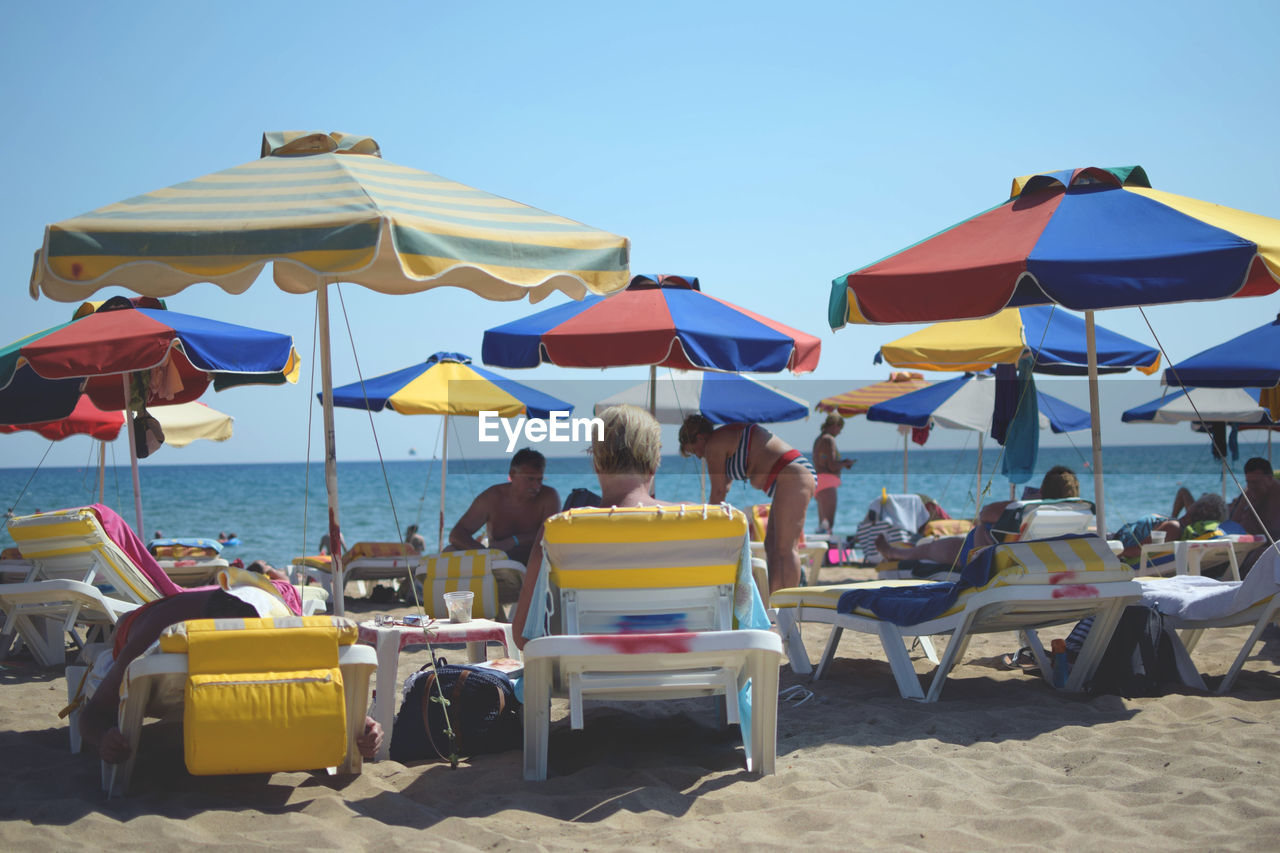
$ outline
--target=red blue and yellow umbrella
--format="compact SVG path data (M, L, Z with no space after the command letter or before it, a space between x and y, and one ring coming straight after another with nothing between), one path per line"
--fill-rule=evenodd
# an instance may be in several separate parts
M921 322L986 317L1006 307L1055 303L1077 311L1262 295L1280 290L1280 221L1153 189L1141 166L1113 168L1084 168L1045 173L1015 179L1009 200L901 251L834 280L828 317L833 330L852 322Z

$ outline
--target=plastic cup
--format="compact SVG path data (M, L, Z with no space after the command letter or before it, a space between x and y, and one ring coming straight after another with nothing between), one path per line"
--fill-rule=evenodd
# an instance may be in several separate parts
M448 613L450 622L461 623L469 622L471 618L474 596L472 591L445 592L443 596Z
M1163 544L1166 539L1166 531L1160 530L1156 530L1150 532L1150 542L1153 544Z

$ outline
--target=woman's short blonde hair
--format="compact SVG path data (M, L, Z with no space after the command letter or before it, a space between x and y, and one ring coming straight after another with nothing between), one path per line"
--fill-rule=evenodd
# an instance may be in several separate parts
M823 430L833 429L838 425L843 425L844 419L838 412L831 412L826 417L822 425Z
M598 415L604 425L602 438L594 439L590 451L596 471L601 474L640 474L649 477L657 472L661 456L661 432L659 422L648 412L633 405L610 406Z

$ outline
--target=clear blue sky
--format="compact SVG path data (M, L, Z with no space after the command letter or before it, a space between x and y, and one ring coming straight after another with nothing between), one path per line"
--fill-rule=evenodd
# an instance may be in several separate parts
M0 339L10 340L66 320L73 306L27 297L27 280L44 224L252 159L264 130L336 130L373 136L389 160L430 171L632 238L632 271L697 274L706 291L823 337L823 355L812 388L826 394L884 377L870 361L878 346L916 327L868 327L831 333L824 322L830 280L1005 199L1012 176L1040 170L1089 165L1143 165L1158 188L1280 218L1274 99L1280 66L1273 44L1280 7L1268 2L890 4L814 3L282 3L11 4L0 44L6 174L0 254L10 297L0 318ZM527 303L495 304L452 288L393 298L346 286L341 296L364 375L388 372L445 349L478 355L483 330L533 311ZM232 390L205 400L237 418L234 440L160 452L156 463L303 460L312 380L308 370L299 387ZM201 284L170 300L170 308L293 334L309 365L314 298L279 293L267 275L241 297ZM1174 360L1274 318L1280 298L1149 308L1147 315ZM1121 426L1118 411L1157 395L1156 385L1107 381L1111 410L1102 435L1109 444L1194 440L1185 428ZM385 455L396 459L435 440L437 419L383 415L376 422ZM365 460L376 455L366 415L338 412L338 457ZM840 439L850 451L898 447L891 429L858 421ZM30 467L48 446L36 436L4 436L0 466ZM1099 322L1143 341L1152 339L1138 310L1100 313ZM335 380L352 382L356 372L340 311L335 322ZM84 439L63 442L45 464L82 464ZM523 381L578 379L583 373L544 368L515 374ZM807 447L818 425L812 420L782 434ZM1054 391L1079 403L1084 391ZM615 374L638 382L643 370Z

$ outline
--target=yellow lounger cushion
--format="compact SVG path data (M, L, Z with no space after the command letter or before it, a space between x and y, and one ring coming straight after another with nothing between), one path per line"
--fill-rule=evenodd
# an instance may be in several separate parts
M998 545L994 560L993 578L988 587L1018 584L1104 583L1133 580L1133 571L1116 557L1104 540L1095 535L1067 539L1026 541Z
M167 628L160 641L163 651L186 651L189 675L184 695L184 751L188 771L195 775L208 775L318 769L340 764L346 755L347 733L343 680L338 664L338 644L353 642L358 631L349 620L331 617L293 617L277 619L194 620Z
M449 552L424 557L415 572L422 580L424 589L422 605L430 617L440 619L449 617L442 598L445 592L472 591L474 595L472 614L478 618L495 618L498 610L498 592L490 567L491 560L505 559L505 554L497 550L474 549Z

